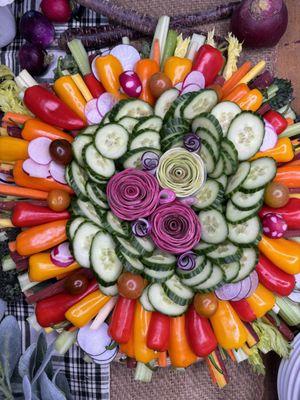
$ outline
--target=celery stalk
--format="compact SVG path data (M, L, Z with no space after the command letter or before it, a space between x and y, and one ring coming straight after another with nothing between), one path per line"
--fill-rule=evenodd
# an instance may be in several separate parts
M68 42L68 46L72 55L74 58L83 76L87 75L87 74L91 73L91 70L88 55L80 39L73 39L72 41Z
M279 138L288 137L292 137L300 134L300 122L293 124L287 127L279 136Z
M276 303L280 309L279 314L288 325L293 326L300 324L300 304L296 303L292 301L286 297L276 297Z
M64 355L72 346L75 343L77 335L77 330L76 330L72 332L66 331L62 331L60 334L56 339L54 345L56 350L60 355Z
M138 362L135 370L135 374L134 379L138 381L145 382L151 382L153 371L144 364L145 363Z

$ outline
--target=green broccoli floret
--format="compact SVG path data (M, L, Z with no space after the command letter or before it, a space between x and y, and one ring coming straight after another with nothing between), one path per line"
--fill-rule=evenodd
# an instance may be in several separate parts
M268 102L272 108L277 109L283 107L287 105L292 101L293 97L293 88L290 80L283 79L279 78L275 78L273 82L264 92L265 102Z

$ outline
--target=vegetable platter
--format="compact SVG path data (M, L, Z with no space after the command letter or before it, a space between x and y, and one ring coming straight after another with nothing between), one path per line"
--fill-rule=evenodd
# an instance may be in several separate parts
M73 39L67 44L80 73L69 73L59 61L57 78L50 87L39 85L24 69L15 79L6 71L11 82L10 104L3 115L0 141L1 247L8 253L3 259L3 275L15 272L28 304L35 304L35 313L29 320L38 329L60 332L56 342L57 351L63 354L75 343L81 347L88 359L104 365L116 359L127 360L128 366L135 367L136 380L148 381L157 367L186 368L200 360L205 360L214 383L223 388L228 380L224 359L239 363L247 359L260 374L264 369L260 354L273 350L283 357L288 357L293 334L289 327L300 324L300 210L299 124L290 105L293 95L290 81L271 76L263 60L254 66L249 60L238 66L242 46L233 34L227 35L227 48L218 48L212 32L205 36L197 34L185 38L169 27L169 16L161 16L156 27L149 56L145 59L127 39L91 61L80 39Z

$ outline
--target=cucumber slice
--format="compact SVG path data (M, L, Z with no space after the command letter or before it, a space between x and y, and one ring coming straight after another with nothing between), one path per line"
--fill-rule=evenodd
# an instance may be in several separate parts
M108 209L109 207L107 203L100 198L98 197L97 192L94 191L93 185L89 182L87 182L86 186L86 190L89 198L93 204L99 207L104 211Z
M152 255L155 249L155 246L153 242L150 237L142 237L132 236L132 242L134 246L138 245L137 246L138 251L139 249L140 255L147 256L149 256L148 257Z
M219 177L214 179L218 182L221 183L222 186L225 191L226 186L227 188L228 177L224 174L223 174Z
M78 216L71 220L71 219L68 221L66 230L69 241L70 241L74 238L76 230L77 230L80 225L84 222L86 222L86 220L84 217Z
M203 292L210 292L217 288L222 283L224 278L224 274L222 270L218 265L214 264L212 266L212 272L210 276L206 281L195 286L192 288L196 291Z
M201 113L210 111L218 102L218 98L217 94L214 90L210 89L206 89L199 92L193 93L190 100L185 103L183 109L183 117L187 119L193 119Z
M181 280L184 285L194 288L195 286L204 282L209 278L212 272L212 264L210 260L206 259L205 263L204 264L201 269L198 269L198 271L197 275L195 275L189 278L185 278Z
M215 168L216 164L216 163L213 151L209 143L202 141L201 145L200 154L200 155L203 160L204 164L205 164L207 173L209 174L213 172Z
M224 173L228 176L233 174L235 170L236 165L233 160L229 155L229 154L223 151L221 152L221 156L223 160L224 169Z
M101 176L96 175L94 172L89 169L86 170L89 179L92 183L96 184L103 189L104 188L105 188L107 184L107 180L103 178L101 178Z
M177 98L173 104L171 109L170 110L166 115L165 119L172 118L183 118L183 109L184 107L187 103L193 96L194 95L192 92L181 95Z
M116 283L115 284L106 286L99 284L99 288L102 293L107 296L117 296L118 294L118 287Z
M140 260L138 259L125 253L122 249L123 248L116 248L116 253L118 257L121 261L123 263L125 270L136 274L141 274L144 270L144 266Z
M164 124L160 133L163 139L161 140L167 141L172 139L175 137L182 137L184 134L189 133L190 129L190 125L188 121L181 118L171 118L165 123Z
M115 165L113 160L104 157L98 152L96 148L93 144L89 144L89 145L85 147L83 156L85 164L86 164L91 174L97 176L102 179L109 178L115 173Z
M158 132L150 130L145 130L147 131L141 131L130 143L129 149L132 150L148 147L149 148L153 148L159 150L160 150L160 135Z
M144 257L142 261L148 268L159 270L170 270L174 269L175 266L177 261L175 256L171 254L157 250L158 251L155 251L153 255L149 257Z
M218 121L212 114L208 113L203 113L198 116L192 121L192 131L196 133L199 128L202 128L210 132L211 132L217 143L220 141L223 135L222 129Z
M92 242L94 237L100 230L98 226L91 222L83 222L78 228L75 233L74 238L72 244L74 257L80 266L86 268L90 268L90 250Z
M147 286L143 291L143 292L139 300L145 310L151 312L155 311L155 310L149 300L148 294L149 286Z
M216 140L214 136L207 130L203 128L198 128L196 132L196 133L201 139L201 143L203 143L204 142L209 144L213 152L213 156L216 164L218 160L220 155L220 149L219 144Z
M107 197L105 193L105 189L101 189L100 185L98 185L93 182L89 182L89 183L91 186L94 193L97 197L98 198L104 202L107 203Z
M217 248L218 245L206 243L202 240L197 244L197 246L193 248L193 250L196 254L201 255L206 254L213 251Z
M183 285L177 275L174 275L164 283L163 282L162 286L166 294L171 300L177 304L184 306L189 304L194 295L193 291L189 288Z
M134 150L133 150L126 153L122 158L123 166L125 169L130 168L134 168L139 169L142 167L141 160L143 154L148 151L152 151L159 155L160 157L161 153L159 150L151 148L139 148Z
M146 130L150 130L158 132L160 132L160 131L162 127L162 118L161 118L158 116L150 116L152 117L147 117L140 119L138 123L135 127L134 131L135 133L138 132Z
M177 266L176 272L179 277L183 279L188 279L193 277L199 274L202 270L206 262L206 258L204 255L200 255L196 257L195 263L195 267L191 270L183 270Z
M131 134L136 126L139 122L138 119L131 117L123 117L117 122L126 129L129 134Z
M207 254L207 257L211 259L211 261L216 263L218 264L229 263L240 260L239 259L241 254L239 248L230 242L229 241L225 241L225 242L219 245L216 249L212 251Z
M228 237L230 241L239 246L244 245L251 243L255 243L260 240L261 230L260 219L256 216L255 216L242 223L236 224L235 225L229 224L228 229L229 227L229 232Z
M258 253L256 249L252 247L248 247L243 249L242 254L240 261L240 269L238 274L234 280L233 281L234 283L242 280L249 276L256 266L258 261Z
M85 128L81 130L79 134L82 135L82 134L85 135L93 135L96 131L98 129L99 125L90 125Z
M233 194L231 198L232 203L239 209L242 210L249 210L257 207L258 204L263 202L263 200L265 189L260 189L262 190L256 191L257 192L247 194L239 191Z
M223 157L220 156L216 165L215 166L214 170L210 173L209 172L209 177L215 179L221 177L224 171L224 162Z
M126 254L133 257L138 257L139 255L139 253L131 243L127 240L121 237L116 236L116 240L120 246L120 250L124 252Z
M236 208L232 202L233 201L229 201L227 202L226 211L226 220L232 224L239 224L244 222L256 215L261 205L259 202L256 208L248 210L243 210L243 211Z
M209 243L216 244L224 242L227 237L228 233L228 229L226 221L222 213L216 210L209 210L207 211L201 211L199 214L199 219L201 224L202 232L202 238L205 242Z
M158 98L156 102L154 111L155 115L163 119L175 100L176 100L179 95L179 91L177 89L173 88L166 91Z
M256 114L248 111L244 111L236 116L229 127L227 136L229 140L233 143L238 153L238 159L241 161L247 160L256 154L259 150L262 144L264 138L265 132L265 128L264 123L262 118Z
M157 283L153 283L155 284L150 285L148 291L148 297L151 304L155 310L164 314L175 317L184 314L187 309L187 305L183 306L177 304L172 301L166 294L161 284Z
M250 171L240 190L244 192L249 193L258 191L262 189L275 177L277 169L275 159L268 157L264 157L258 159L251 162L251 166Z
M123 117L127 116L135 118L139 118L153 115L153 109L148 103L141 100L135 99L137 100L125 100L124 102L120 102L117 104L118 108L113 117L115 121L119 121Z
M224 275L224 281L227 283L229 283L233 281L238 275L240 268L241 268L239 260L234 262L219 264L219 265L223 271Z
M68 182L73 189L77 196L80 197L86 198L87 194L85 184L87 180L87 176L85 172L76 162L77 161L72 161L67 171L68 171Z
M174 273L173 270L161 271L163 270L154 270L149 268L145 268L143 272L145 279L152 283L153 282L162 283L168 280L173 274Z
M89 220L93 222L97 225L101 227L103 227L102 221L100 216L95 207L91 202L82 200L78 197L74 202L80 211L82 215L83 215Z
M118 218L110 211L108 211L105 216L103 224L106 230L110 232L112 234L127 239L130 231L129 223L128 225L127 223L122 221Z
M117 255L115 251L116 246L114 241L111 235L107 233L99 231L94 237L91 245L90 256L90 263L97 280L103 285L116 282L122 271L122 264Z
M198 193L194 196L194 200L193 207L194 207L199 210L208 208L208 207L212 206L213 203L217 203L221 204L221 203L223 199L223 189L220 183L214 180L210 179L208 179Z
M225 193L228 196L232 196L241 186L247 177L249 173L251 164L249 163L251 162L242 162L239 166L235 174L229 178Z
M227 135L228 129L232 121L237 115L241 113L241 111L240 107L236 104L230 101L224 101L219 103L211 110L211 114L217 119L222 129L224 137L225 136Z
M104 157L111 159L117 159L121 157L127 150L128 139L129 137L127 130L122 126L118 124L112 123L104 126L98 129L95 136L94 143L95 147L100 154Z
M229 156L233 163L234 164L233 168L234 172L237 168L238 166L238 154L236 149L231 141L226 138L223 138L221 142L221 146L222 152Z
M77 162L81 167L85 167L85 164L83 158L83 150L86 145L90 144L93 140L93 136L85 134L80 134L75 137L75 138L72 144L72 148L75 159Z

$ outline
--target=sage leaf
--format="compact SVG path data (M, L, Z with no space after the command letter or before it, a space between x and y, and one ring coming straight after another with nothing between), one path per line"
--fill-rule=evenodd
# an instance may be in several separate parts
M47 349L42 362L39 367L34 376L32 380L32 383L36 382L43 372L46 371L48 365L55 351L54 348L54 343L52 343ZM38 354L38 344L36 350ZM52 365L51 367L51 377L52 375Z
M31 372L34 369L33 366L36 347L36 343L32 343L26 350L23 355L21 355L18 366L18 371L22 379L26 374L31 380L32 378Z
M40 378L41 398L41 400L66 400L66 397L56 385L50 380L45 372L42 372Z
M23 378L23 380L22 384L23 388L24 400L30 400L32 399L32 395L31 384L29 379L27 375L26 374Z
M3 367L6 378L8 383L13 373L21 354L21 331L17 322L16 318L12 316L6 316L2 321L0 325L0 361Z
M7 303L2 299L0 299L0 322L4 316L5 313L7 308Z
M66 377L63 373L58 370L55 374L52 380L52 381L65 395L67 400L73 400L73 397L71 393L70 388L68 381Z

